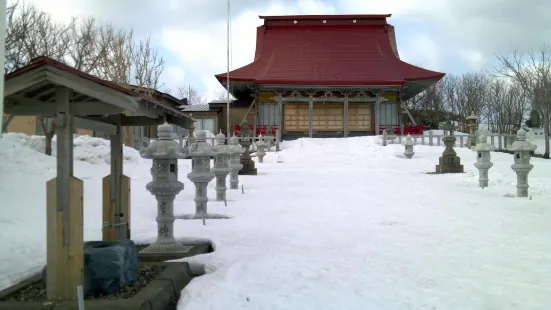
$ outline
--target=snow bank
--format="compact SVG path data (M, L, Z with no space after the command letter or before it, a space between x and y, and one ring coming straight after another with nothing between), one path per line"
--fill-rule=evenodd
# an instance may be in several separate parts
M77 161L87 162L92 164L105 163L110 164L110 141L100 138L92 137L85 135L74 135L74 159ZM19 133L8 133L3 135L0 141L1 145L8 145L11 150L16 153L19 151L26 153L30 150L44 154L45 150L45 136L30 136ZM124 163L134 162L139 163L142 159L138 151L133 148L124 146L123 150ZM54 136L52 143L52 156L56 157L56 137Z

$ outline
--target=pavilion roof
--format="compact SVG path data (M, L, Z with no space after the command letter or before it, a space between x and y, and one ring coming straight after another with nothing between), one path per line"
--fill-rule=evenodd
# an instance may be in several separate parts
M5 82L9 81L27 73L43 67L51 67L95 83L113 90L121 94L127 95L130 99L131 98L136 102L146 102L152 104L158 108L167 112L179 118L183 118L192 119L189 115L167 103L163 102L145 94L124 87L109 81L101 79L53 59L45 56L41 56L32 60L25 66L5 75Z
M396 45L394 27L385 21L390 14L385 15L312 15L290 16L260 16L264 21L264 25L257 27L256 57L253 62L230 72L230 81L239 82L252 82L258 85L297 85L322 86L402 86L408 82L417 81L437 81L446 74L421 68L400 60ZM225 86L226 73L214 75Z

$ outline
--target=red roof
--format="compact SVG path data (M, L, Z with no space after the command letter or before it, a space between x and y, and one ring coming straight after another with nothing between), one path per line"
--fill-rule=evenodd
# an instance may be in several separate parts
M292 85L347 86L374 85L402 85L409 81L441 79L445 74L420 68L399 60L393 26L386 22L388 15L327 15L283 16L260 16L264 21L264 25L257 28L257 39L255 60L250 64L230 72L230 81L254 82L261 85L279 85L288 84ZM221 82L226 81L226 73L222 73L215 76Z
M31 60L26 66L25 66L5 75L5 82L15 77L43 66L50 66L69 73L99 84L130 96L139 98L139 99L147 101L181 116L189 117L187 114L182 112L167 104L148 96L123 87L115 83L105 80L99 78L74 68L70 66L45 56L41 56Z

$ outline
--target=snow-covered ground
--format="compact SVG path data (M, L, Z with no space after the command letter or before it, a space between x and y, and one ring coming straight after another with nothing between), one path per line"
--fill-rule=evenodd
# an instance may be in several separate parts
M414 159L403 159L401 145L380 146L374 136L344 139L302 139L283 143L279 157L285 161L279 164L275 153L268 153L263 164L257 163L258 176L239 176L245 191L228 191L228 206L214 201L209 202L209 212L230 215L231 219L207 221L206 227L199 221L177 220L175 224L176 235L181 238L210 239L217 246L214 253L189 258L192 263L205 265L207 274L193 280L184 291L178 309L261 309L488 310L548 310L551 303L551 209L551 161L535 158L531 160L535 167L529 177L531 199L514 198L516 177L511 169L512 155L492 152L493 167L490 171L490 187L483 190L478 187L474 151L456 148L467 173L456 175L428 175L423 172L433 171L444 147L416 146ZM40 139L9 134L0 139L0 193L2 209L0 218L0 287L4 287L39 269L45 263L45 181L55 176L55 158L40 154ZM101 239L101 178L109 173L108 158L108 142L81 136L75 148L75 175L84 180L85 240ZM151 162L140 158L136 151L125 148L125 171L132 179L132 238L140 242L153 240L156 231L154 198L145 190ZM193 185L185 177L190 170L190 161L180 161L180 178L187 188L175 199L176 214L193 213ZM209 199L215 198L214 181L208 188Z

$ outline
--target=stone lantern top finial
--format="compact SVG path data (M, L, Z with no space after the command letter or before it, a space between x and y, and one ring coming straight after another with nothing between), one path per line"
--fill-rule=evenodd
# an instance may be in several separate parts
M159 139L165 140L172 139L173 131L173 126L165 122L157 127L158 135Z
M521 129L517 131L517 141L513 142L513 144L507 148L509 151L518 152L527 152L534 151L537 147L537 145L533 144L528 141L526 141L526 133L527 132L522 129Z
M199 131L195 133L195 137L197 142L206 142L206 132L204 130L200 130L202 131Z
M523 129L519 129L517 132L517 140L520 141L525 141L526 139L526 133Z
M239 143L239 141L236 135L234 134L229 140L229 144L232 145L238 145Z
M221 128L219 134L216 135L216 141L218 145L223 144L224 144L226 136L225 138L225 136L222 132Z
M479 136L479 141L482 145L483 144L487 143L487 136L483 134Z

